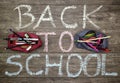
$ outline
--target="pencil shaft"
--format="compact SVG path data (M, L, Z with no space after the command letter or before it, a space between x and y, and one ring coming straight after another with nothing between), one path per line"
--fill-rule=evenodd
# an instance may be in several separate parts
M108 36L104 37L101 37L92 39L84 40L77 40L77 42L86 42L97 43L92 41L94 40L103 39L111 38L110 37L112 36Z
M110 38L112 36L107 36L106 37L102 37L91 39L88 40L92 41L93 40L104 39Z

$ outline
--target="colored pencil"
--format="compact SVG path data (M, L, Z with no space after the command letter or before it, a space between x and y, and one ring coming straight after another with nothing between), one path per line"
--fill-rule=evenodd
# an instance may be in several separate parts
M77 42L86 42L97 43L92 41L96 40L101 39L106 39L111 37L112 36L107 36L105 37L101 37L92 39L84 40L77 40Z

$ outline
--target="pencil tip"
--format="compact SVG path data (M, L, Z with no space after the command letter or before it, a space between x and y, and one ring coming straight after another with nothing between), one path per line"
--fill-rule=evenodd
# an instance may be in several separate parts
M4 48L4 50L7 50L7 48Z

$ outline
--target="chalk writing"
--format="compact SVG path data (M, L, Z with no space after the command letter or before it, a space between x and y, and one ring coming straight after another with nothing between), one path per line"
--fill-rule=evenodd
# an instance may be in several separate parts
M58 75L62 76L63 75L62 70L62 63L63 55L60 56L60 63L58 64L56 63L50 64L49 60L49 56L47 54L46 57L46 67L45 71L46 69L45 75L48 75L49 67L59 67L59 71Z
M20 67L19 71L17 72L15 72L11 73L7 71L6 70L5 75L10 76L14 76L19 75L22 70L23 69L22 64L21 64L17 62L13 62L11 59L17 58L21 58L21 56L19 55L14 55L10 57L7 59L7 64L10 64L15 65Z
M27 58L26 61L26 70L29 75L41 75L43 72L43 70L37 71L39 72L32 72L29 68L29 62L32 58L37 57L39 58L41 56L38 54L33 54Z
M38 27L42 20L43 21L50 21L54 28L55 27L57 26L54 24L54 22L51 12L49 4L45 9L40 17L40 18L37 23L33 28L34 29ZM45 15L48 10L49 17L48 18L44 18Z
M71 24L69 24L65 23L63 19L65 19L63 17L66 10L71 9L76 9L76 6L67 6L69 7L65 7L62 12L61 15L61 21L64 27L69 28L75 28L79 25L77 23Z
M69 77L78 77L81 73L83 65L83 60L81 56L78 55L80 54L70 54L72 55L68 56L67 67L66 65L67 75ZM74 74L70 73L69 70L69 65L70 59L73 57L77 57L80 61L80 68L78 72Z
M15 71L9 72L9 70L7 70L5 71L5 75L10 76L15 76L20 75L21 71L22 73L23 69L25 69L27 74L28 74L31 76L42 76L44 73L47 77L49 74L50 68L58 67L57 76L61 76L65 75L68 77L79 77L83 71L83 74L87 77L95 77L100 75L103 76L118 76L118 73L116 72L107 72L106 69L106 54L88 54L83 58L81 55L81 54L76 53L72 54L72 53L68 55L65 61L67 61L64 63L66 63L65 67L63 67L63 61L64 57L62 54L57 58L59 58L59 62L49 63L51 62L49 54L45 54L44 58L42 59L45 59L45 68L41 69L39 69L39 71L34 72L31 70L30 69L30 61L34 58L41 58L40 54L31 54L30 57L29 55L25 61L25 66L18 62L13 61L13 59L20 59L23 57L20 55L13 55L9 57L8 57L6 62L7 64L19 67L19 70ZM27 28L33 24L34 22L35 24L35 16L31 13L32 9L31 5L20 5L13 9L18 11L19 21L18 27L15 28L19 29L17 30ZM61 51L64 52L69 52L72 50L74 43L74 39L72 33L68 31L62 31L60 35L58 44ZM43 11L40 15L40 16L37 22L34 26L33 29L35 29L39 27L42 21L45 22L50 22L53 27L54 27L58 26L56 25L53 18L51 9L49 5L47 5ZM98 12L103 7L102 5L98 7L91 12L87 13L87 5L83 5L83 12L82 21L84 21L80 23L82 23L82 28L85 29L87 24L87 21L95 27L95 28L100 29L100 26L96 25L90 18L90 16ZM76 22L69 24L66 23L64 19L65 19L65 14L69 9L69 11L73 11L73 10L77 9L77 6L71 5L73 6L68 6L64 7L62 11L61 10L60 20L63 26L66 28L70 29L74 29L78 27L78 23ZM48 42L49 36L55 36L56 34L56 32L52 31L54 32L38 32L35 34L40 35L44 35L45 43L44 48L44 52L49 52L49 48L48 46L49 40ZM73 58L77 58L79 62L79 67L75 73L72 72L74 71L70 71L70 63ZM88 67L90 62L92 58L96 59L97 64L95 68L94 74L90 74L89 72L89 68ZM70 37L70 42L71 42L68 48L69 49L65 49L63 45L63 38L66 34L67 35ZM24 17L29 18L31 19L29 23L23 25L23 21L22 23ZM66 72L66 74L62 72L63 68L65 68ZM23 9L28 9L24 12L23 13ZM44 17L47 15L48 15L48 17ZM75 61L73 65L76 64ZM58 56L59 54L55 55ZM80 19L79 17L78 19Z
M18 10L19 18L19 27L18 25L17 29L29 28L28 27L35 22L35 16L31 13L32 7L29 5L21 5L17 6L14 10L18 9L16 10ZM48 21L53 25L51 26L56 27L56 25L53 18L50 6L48 4L40 16L38 22L37 20L37 24L32 28L34 29L38 28L40 24L42 21L47 22ZM83 17L82 21L83 19L82 26L83 24L82 28L85 29L86 27L87 21L92 24L95 28L100 29L100 27L93 22L89 17L91 15L99 11L103 6L102 5L97 8L91 12L89 13L87 13L87 5L83 5L83 14L82 19ZM62 23L65 28L69 28L76 29L74 28L78 27L78 23L76 22L72 24L67 24L64 20L65 16L64 18L64 14L65 14L67 10L73 10L74 8L74 11L77 7L73 5L74 6L68 6L63 9L60 16L60 19ZM22 20L23 16L26 17L32 18L31 19L30 23L26 24L27 25L22 26ZM29 11L26 11L26 12L22 14L22 9L25 8ZM45 17L45 15L47 15L48 13L48 17ZM79 17L78 19L80 19Z
M118 76L118 73L114 72L110 73L106 72L106 68L105 70L106 66L106 55L104 53L102 56L102 75L111 76Z
M59 40L59 45L60 49L64 52L70 52L72 50L73 46L74 42L73 44L74 40L73 35L69 32L67 31L63 31L65 32L62 32L60 37ZM64 35L69 35L71 39L71 43L69 49L68 50L64 49L63 50L62 41Z
M101 62L100 55L96 54L87 54L89 55L85 57L83 71L84 69L84 74L88 76L89 77L94 77L98 75L99 75L101 66ZM97 64L96 73L94 75L90 75L87 73L87 69L88 61L92 58L94 57L97 58Z
M99 6L98 8L91 12L87 14L86 13L87 9L86 5L84 5L83 16L83 29L87 28L86 27L86 20L88 20L88 22L89 22L95 27L98 29L100 29L100 27L95 24L89 17L91 15L95 13L100 10L103 6Z
M84 75L88 77L95 77L99 75L106 76L118 76L118 73L116 72L110 72L112 73L106 72L106 62L105 64L106 60L106 56L108 55L104 54L89 54L84 58L79 54L71 54L69 55L68 56L66 63L66 67L67 77L79 77L82 71L83 73L84 71ZM49 68L53 67L57 67L59 68L57 76L58 74L58 76L62 76L64 75L62 71L63 57L63 55L60 55L60 59L59 63L50 63L50 58L48 57L51 57L47 54L46 53L44 60L45 58L46 63L45 64L45 69L43 70L41 70L37 72L32 72L29 68L29 61L35 57L38 58L40 58L40 54L31 54L26 60L26 67L25 65L26 69L25 67L27 73L30 75L43 75L43 72L45 72L45 75L48 75L49 71ZM14 62L10 59L20 58L20 59L22 58L21 55L13 55L9 57L8 56L7 63L8 64L9 64L13 65L18 66L20 67L18 71L17 72L13 72L11 73L7 71L6 70L5 75L10 76L16 76L20 74L20 73L23 69L23 68L22 64L17 62ZM73 57L73 60L76 56L79 60L80 64L79 63L80 67L78 70L78 72L74 73L73 73L69 71L70 69L69 64L70 66L70 61ZM92 58L97 58L97 65L96 69L95 74L91 75L87 72L88 70L87 68L88 64ZM100 73L101 71L101 75Z
M48 52L48 35L56 35L56 33L54 32L46 32L38 33L38 32L35 34L40 35L45 35L45 44L44 51L47 52Z
M20 5L13 10L17 10L16 9L18 10L19 18L19 27L17 28L18 30L21 29L25 28L29 26L35 21L35 17L30 13L31 9L32 9L30 5ZM31 22L23 26L22 25L22 15L25 16L27 16L31 18ZM23 10L20 8L27 8L29 10L27 12L22 14L21 11Z

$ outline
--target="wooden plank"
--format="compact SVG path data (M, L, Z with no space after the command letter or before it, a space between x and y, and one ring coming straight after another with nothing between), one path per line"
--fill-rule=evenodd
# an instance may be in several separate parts
M0 69L1 73L0 71L0 77L6 77L5 72L6 71L13 72L18 71L19 67L19 66L14 65L10 64L7 64L6 62L8 58L14 55L14 56L19 55L21 55L21 58L13 58L12 61L16 62L20 62L18 63L22 64L23 68L21 72L17 77L67 77L67 71L66 66L67 68L68 57L72 55L70 54L77 54L82 57L82 60L85 61L86 55L87 57L89 53L65 53L67 54L59 53L36 53L34 54L39 54L41 57L34 58L30 60L29 65L30 70L34 72L39 70L39 69L43 70L44 74L43 72L42 75L29 75L26 70L26 64L25 64L27 60L27 58L31 56L31 53L27 54L20 53L22 54L14 53L8 53L10 54L6 53L7 54L3 53L3 55L1 52L0 57L0 67L1 65ZM120 71L119 72L120 68L119 62L120 64L120 60L119 57L120 59L119 53L110 53L106 54L106 71L109 72L117 72L118 74L118 76L115 76L115 77L119 77ZM63 55L63 58L61 64L62 62L62 70L63 74L62 76L58 75L58 67L49 68L49 71L47 75L45 75L46 69L45 71L46 65L46 54L47 54L49 58L50 64L57 63L57 64L60 63L60 56ZM74 73L79 71L81 61L76 57L72 57L69 62L69 71L73 73ZM91 60L89 60L87 67L87 71L88 73L93 75L96 71L96 68L97 62L96 58L91 58ZM83 73L83 70L80 75L77 77L89 77L87 76ZM101 61L102 59L103 54L97 54L97 56L100 56ZM100 74L94 77L102 77L100 78L104 77ZM13 76L11 77L15 77L17 76ZM111 76L107 76L105 77L109 77ZM114 76L112 76L110 77L114 77ZM93 56L93 53L92 54Z
M53 5L54 4L59 5L63 4L61 5L65 5L68 4L66 5L75 4L93 4L91 5L96 4L114 4L112 5L116 4L114 5L119 4L120 4L120 1L118 0L108 0L110 1L104 0L34 0L36 1L30 0L25 0L27 1L21 0L16 0L18 1L14 0L9 0L11 1L7 0L1 0L0 4L1 3L6 4L52 4Z
M107 5L103 6L104 7L99 10L99 11L94 14L90 16L89 16L92 21L103 30L105 29L110 30L115 29L119 29L120 15L119 17L120 11L119 13L120 8L119 5ZM1 9L0 16L1 20L0 18L0 28L1 30L4 29L4 31L11 27L15 27L13 28L17 29L15 28L19 26L19 20L18 13L17 11L13 11L13 9L17 6L13 5L14 6L9 5L9 7L5 6L4 5ZM72 10L68 10L65 14L64 17L64 21L69 24L72 24L76 22L78 25L79 26L75 28L79 28L84 29L82 28L83 26L83 6L81 5L79 6L77 6L77 8L71 11ZM62 10L67 6L53 6L52 4L51 8L51 12L53 16L54 21L54 25L55 23L57 30L58 28L62 29L65 29L65 26L62 24L61 19L61 14ZM30 31L31 30L33 31L33 28L37 23L39 19L41 14L45 8L46 6L45 4L44 6L38 5L31 5L33 8L34 9L30 12L35 16L35 20L34 23L30 26L26 27L28 28L23 29L23 31L28 30ZM54 28L50 22L41 22L40 24L34 31L37 31L41 29L47 29L51 28L50 29ZM91 5L87 7L88 9L87 8L87 13L91 12L98 7L100 6L98 5ZM23 17L22 20L22 25L24 26L26 24L30 22L30 18L28 17ZM86 23L87 24L86 29L96 29L92 24L88 22L88 19ZM25 12L25 10L22 11ZM5 25L4 23L5 21Z
M119 37L120 33L120 0L33 0L0 0L0 83L42 83L75 83L120 83L120 55L120 41ZM106 71L109 72L117 72L119 76L103 76L101 75L102 71L102 67L100 67L100 74L92 78L90 78L84 73L83 68L81 74L76 78L69 78L67 75L67 67L68 57L72 54L79 54L85 62L85 57L89 55L87 54L96 54L94 53L81 49L76 48L75 45L71 51L67 53L62 52L62 51L59 46L59 40L61 33L65 31L69 31L73 36L78 32L83 30L83 14L85 3L87 7L87 14L93 11L101 5L103 6L100 10L93 14L88 17L94 22L94 23L100 27L99 31L103 32L108 35L112 36L109 40L109 47L111 51L110 53L97 53L100 57L101 62L102 60L103 54L107 54L106 61ZM8 50L4 50L4 49L7 45L7 41L3 41L3 38L7 37L7 36L12 33L7 30L11 28L15 30L15 31L22 32L30 32L34 33L41 32L55 32L57 36L49 36L48 42L48 48L49 48L48 52L43 51L44 47L45 40L44 36L40 36L43 42L43 46L40 48L30 53L24 53ZM19 30L18 29L19 24L19 20L18 11L13 9L22 4L25 5L29 5L33 8L30 12L35 18L35 19L34 23L30 26L26 28ZM50 7L56 28L54 28L50 22L41 22L41 23L36 29L32 29L37 23L43 11L48 4ZM63 75L61 76L58 75L58 67L50 68L48 74L49 75L45 75L46 61L46 54L48 55L51 64L55 62L59 64L60 58L60 56L63 55L62 68ZM12 72L18 71L19 67L15 65L9 64L7 63L7 59L14 55L21 55L21 58L15 58L11 61L18 62L23 66L23 68L20 74L16 76L9 76L5 75L5 71ZM62 24L61 19L61 13L65 7L69 7L67 6L73 6L77 8L75 9L71 9L66 11L64 15L64 21L69 24L75 23L75 22L79 25L74 29L66 29L64 25ZM41 57L34 58L30 60L29 65L30 70L34 72L39 70L43 70L43 71L42 75L36 75L38 76L28 74L26 68L26 61L31 54L40 54ZM69 67L69 71L72 73L79 71L80 65L80 61L79 59L74 57L74 58L70 59ZM87 72L92 75L95 74L96 70L97 62L96 58L93 58L89 60L87 67ZM70 37L65 35L62 41L64 49L68 49L70 45ZM86 29L99 30L96 28L87 20L86 23L87 24ZM26 16L25 16L23 17L22 18L22 24L24 25L30 22L30 18ZM22 13L26 12L27 10L26 8L22 8ZM102 65L100 62L98 63ZM46 17L48 16L47 14Z
M55 31L56 35L54 36L49 36L48 39L48 52L63 52L60 48L59 42L60 42L59 38L60 38L62 32L64 32L64 30L59 29L61 30L55 29L48 30L46 31L45 29L43 30L42 31L46 32L50 32L54 31L53 32ZM117 30L113 30L111 35L111 30L109 33L106 29L106 34L112 36L109 40L109 48L113 54L113 52L119 52L120 48L120 40L118 40L119 38L119 34L120 36L119 30L117 33ZM7 42L6 40L2 40L2 39L7 37L10 32L5 31L8 33L3 32L5 33L2 32L0 41L4 41L5 42L1 42L0 45L1 46L0 51L2 53L7 53L5 52L10 53L21 53L19 52L12 51L8 49L8 50L3 49L6 47L7 47ZM62 40L62 47L65 49L69 49L70 45L71 45L71 41L70 36L65 35ZM90 53L92 52L82 49L76 48L76 47L74 44L73 47L71 51L69 52L80 52L84 53L85 52ZM31 52L33 53L40 52L46 52L42 50L44 50L44 47L45 43L44 43L43 44L43 46L35 51ZM73 38L74 36L79 30L80 29L75 29L77 30L72 31L74 30L70 30L68 31L72 33L70 34L73 34ZM42 42L46 42L45 41L45 37L44 36L40 36L40 37L42 41ZM39 32L34 32L34 33L38 33ZM82 31L81 29L80 31ZM40 32L42 33L41 31Z
M106 77L104 78L39 78L41 77L33 78L20 78L16 77L18 78L0 78L0 82L3 83L7 83L5 82L12 83L17 83L15 82L20 83L34 83L34 82L38 83L42 82L43 83L62 83L60 82L65 83L97 83L95 82L100 83L101 83L101 81L104 83L119 83L120 81L119 77L118 79L117 77L116 79L111 77L107 78Z

